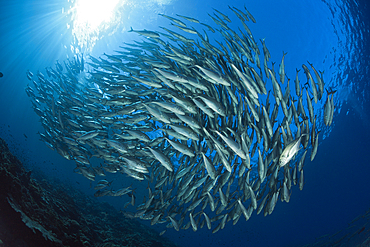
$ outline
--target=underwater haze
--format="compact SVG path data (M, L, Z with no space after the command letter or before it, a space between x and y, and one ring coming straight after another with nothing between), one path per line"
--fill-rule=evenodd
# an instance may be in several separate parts
M365 0L323 0L283 1L263 0L259 1L243 0L217 1L203 0L137 0L75 1L57 0L45 1L16 0L3 2L0 9L0 124L0 137L7 142L12 152L31 170L40 170L47 176L70 184L90 196L98 195L94 189L98 180L107 179L115 190L132 185L137 202L135 206L124 207L131 199L130 195L99 197L100 201L108 202L118 210L136 213L136 207L149 198L147 190L149 175L134 179L135 173L130 175L106 172L108 176L88 180L74 159L67 160L55 150L51 150L39 136L48 128L33 109L33 105L25 90L29 85L36 90L33 83L27 77L31 70L35 81L39 72L46 76L49 67L57 71L60 64L64 67L63 73L67 73L67 61L85 60L86 68L84 74L76 78L76 88L82 92L86 89L84 78L104 70L114 73L114 68L103 65L104 59L130 44L137 44L164 32L163 27L176 31L191 40L198 35L181 31L166 16L182 20L202 33L207 32L211 44L216 45L226 39L219 33L210 32L206 24L216 29L222 28L211 19L220 12L231 19L228 28L236 32L243 27L231 7L249 11L257 22L248 21L248 26L261 51L261 67L263 63L262 40L266 45L271 55L268 66L274 66L277 77L284 56L285 74L284 92L290 78L291 95L298 99L299 95L293 95L296 69L299 69L304 108L309 108L306 102L306 93L311 93L311 84L307 83L302 64L313 64L316 70L320 72L326 89L320 102L314 106L314 113L317 118L316 129L319 134L317 154L311 163L310 157L314 144L310 144L304 166L304 181L301 189L294 185L289 192L288 203L279 198L273 212L265 216L256 212L246 221L240 209L241 218L235 225L228 221L223 229L211 233L218 224L213 223L211 231L205 226L195 228L190 215L182 224L190 223L188 229L176 231L174 221L163 217L164 224L155 224L151 227L159 232L166 230L164 235L180 247L197 246L314 246L357 246L370 237L369 213L370 203L370 148L370 4ZM333 100L333 112L331 125L323 123L326 99L332 94ZM257 171L258 153L264 147L255 145L250 164ZM138 57L136 68L149 58L150 49L146 48ZM157 166L167 175L171 169L178 170L181 164L181 157L172 168ZM91 161L95 167L107 161L97 155ZM165 128L166 124L158 125L159 120L149 119L156 129ZM348 234L344 229L355 224L356 234ZM284 116L280 111L275 129L280 128ZM270 87L270 97L279 100L274 86ZM199 66L198 77L203 80L207 71ZM182 19L178 15L194 18L205 25ZM208 128L210 117L203 114L205 119L202 126ZM359 216L367 221L358 226L355 220ZM294 162L298 162L305 149L301 146L300 151ZM228 143L223 136L212 132L213 136ZM113 149L115 144L108 141L107 149ZM225 174L227 169L220 166L218 170ZM207 171L211 178L211 171L203 169L202 176ZM150 221L141 219L142 223L150 225ZM238 184L231 182L237 192ZM157 91L154 85L147 90ZM262 153L267 160L268 150ZM219 194L219 205L224 201ZM251 178L258 180L257 172ZM120 74L132 76L133 72ZM240 91L235 89L235 95L240 95ZM148 134L151 139L159 136ZM214 158L212 151L206 154ZM102 59L95 62L91 57ZM195 70L193 63L188 69ZM314 80L318 79L311 69ZM207 60L198 55L198 60ZM108 138L113 139L113 134L108 134ZM293 130L296 138L297 126ZM141 97L141 104L146 97ZM184 143L191 146L193 142Z

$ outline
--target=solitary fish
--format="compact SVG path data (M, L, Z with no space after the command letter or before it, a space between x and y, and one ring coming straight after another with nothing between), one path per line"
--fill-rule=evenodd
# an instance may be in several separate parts
M286 54L288 54L283 52L283 55L281 63L279 68L279 72L280 80L282 83L283 84L284 84L285 76L285 71L284 60Z
M151 152L156 159L169 171L172 172L174 168L173 165L168 157L164 155L164 154L149 147L147 147Z
M185 19L192 22L196 23L200 23L199 20L198 20L194 18L181 15L177 14L176 15Z
M298 139L294 140L287 145L286 146L280 156L279 161L279 166L282 167L284 166L296 155L300 148L299 148L301 141L302 136L306 135L306 133L303 133Z
M141 31L137 30L133 30L131 26L131 30L127 32L135 32L143 36L149 37L152 38L158 38L161 36L157 33L152 31L148 31L144 29L144 30Z

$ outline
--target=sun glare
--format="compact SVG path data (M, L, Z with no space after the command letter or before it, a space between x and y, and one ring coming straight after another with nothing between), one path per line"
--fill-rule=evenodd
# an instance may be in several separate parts
M109 22L111 18L114 13L114 10L119 0L79 0L76 4L76 21L82 24L86 24L92 29L96 29L103 22Z
M117 25L117 23L113 23L118 21L117 10L119 7L119 3L123 4L124 0L76 0L74 5L71 9L73 26L72 33L75 38L75 42L71 45L71 49L73 53L86 52L90 52L94 46L96 42L104 31L108 29L112 25Z

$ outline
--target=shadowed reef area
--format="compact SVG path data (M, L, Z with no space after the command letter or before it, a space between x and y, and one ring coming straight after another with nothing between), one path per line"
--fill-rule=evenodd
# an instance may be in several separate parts
M0 138L0 179L1 183L0 190L0 246L88 246L100 247L107 246L155 246L162 247L175 245L160 236L153 230L135 220L129 219L106 203L97 202L94 198L86 196L81 192L67 186L43 179L35 179L31 172L26 170L18 159L12 155L4 141Z

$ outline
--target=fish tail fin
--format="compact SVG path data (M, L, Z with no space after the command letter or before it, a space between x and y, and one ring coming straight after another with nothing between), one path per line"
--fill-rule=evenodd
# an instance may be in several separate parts
M328 95L334 94L334 93L338 91L336 90L332 90L331 88L329 92L329 90L325 88L326 91Z
M294 104L297 100L298 99L294 99L292 95L291 98L291 102L292 100Z
M301 118L304 120L301 122L301 123L305 120L309 120L310 119L306 116Z
M127 32L133 32L134 31L132 27L129 28L131 29Z
M133 188L135 189L132 189L131 194L132 192L133 197L134 196L134 192L135 192L137 188Z

